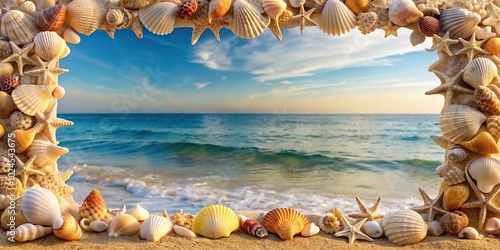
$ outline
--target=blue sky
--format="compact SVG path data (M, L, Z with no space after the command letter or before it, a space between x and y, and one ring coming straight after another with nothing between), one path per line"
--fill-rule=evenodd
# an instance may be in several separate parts
M283 30L283 42L278 41L269 30L259 37L249 40L237 38L227 29L221 30L221 43L217 41L208 29L197 43L191 46L191 28L175 29L171 35L157 36L144 29L144 39L137 39L131 30L117 31L113 40L101 29L88 37L83 34L81 44L70 45L71 54L60 61L60 67L70 69L69 73L60 76L58 83L66 89L66 96L60 100L59 113L128 113L154 112L167 113L390 113L439 113L444 99L440 96L425 96L424 92L436 86L441 82L426 68L438 59L436 53L424 51L431 46L431 39L416 47L412 47L409 41L410 30L399 29L399 37L384 38L384 32L379 30L365 37L357 29L344 36L330 36L321 32L317 27L306 28L304 35L300 35L299 29Z

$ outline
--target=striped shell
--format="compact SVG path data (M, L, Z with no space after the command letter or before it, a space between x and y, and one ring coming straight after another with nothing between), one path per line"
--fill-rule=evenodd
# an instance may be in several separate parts
M3 15L0 28L1 34L8 37L10 41L11 41L17 45L23 45L32 42L34 37L39 31L39 30L35 22L35 18L21 11L17 10L11 10Z
M261 238L267 237L268 233L266 229L264 228L262 224L255 220L242 215L238 215L240 230L244 231L249 234Z
M274 20L276 20L279 18L286 8L286 3L282 0L264 0L263 3L263 7L264 11L268 17Z
M449 8L441 12L440 19L442 27L443 32L449 32L450 38L455 39L460 38L466 39L470 37L473 33L478 24L482 20L479 14L470 11L464 8L458 7Z
M140 236L141 238L151 242L155 242L159 240L164 236L168 234L173 231L173 224L169 219L162 216L152 216L145 220L141 226L140 231Z
M185 19L195 14L197 10L198 5L196 0L186 0L179 5L176 15L178 18Z
M31 1L26 1L19 5L19 9L23 12L30 15L34 17L35 16L37 12L35 4Z
M493 81L498 81L498 69L493 61L487 58L481 57L474 59L466 65L464 69L463 80L467 83L474 88L478 86L485 86L489 84Z
M484 131L483 131L478 134L472 139L466 142L464 142L458 143L462 146L473 152L484 155L495 154L500 153L500 151L495 140L488 132Z
M58 160L60 156L67 154L69 151L67 148L58 146L49 141L44 138L38 138L36 136L31 145L27 148L26 152L29 157L33 157L36 156L34 163L37 166L45 166L50 165L54 163Z
M165 35L170 33L173 31L177 10L178 12L178 7L176 4L169 2L160 2L139 10L139 16L141 21L146 29L155 34L160 35Z
M95 189L89 193L89 195L85 199L79 209L79 215L83 218L88 220L89 224L94 221L99 221L105 219L107 214L106 204L99 190Z
M464 182L465 180L465 172L458 168L455 167L446 172L443 178L449 183L452 185L458 184Z
M62 5L58 5L48 8L44 9L40 12L36 14L35 19L36 23L42 30L47 31L57 31L61 29L63 25L66 14L66 6L61 4Z
M33 116L40 111L45 111L49 104L53 89L55 88L55 85L35 85L21 84L12 91L12 98L19 110L28 115Z
M50 190L42 188L33 188L33 187L27 190L23 196L21 208L27 221L30 223L45 226L52 226L54 221L61 216L61 212L58 200L57 198Z
M71 241L72 240L77 240L81 238L82 236L82 231L80 226L78 222L71 214L66 213L61 216L61 217L56 219L53 224L54 234L58 237L62 239Z
M392 242L401 246L406 245L418 243L426 237L428 226L422 218L420 214L412 210L400 210L392 213L385 217L381 224L384 231L385 236Z
M292 240L294 235L300 234L309 224L309 223L303 214L295 210L288 208L276 208L265 215L262 221L263 226L270 232L273 233L278 234L282 240Z
M474 98L478 106L483 110L494 115L500 115L500 101L495 93L490 89L484 86L477 86L474 93Z
M444 231L454 235L458 234L461 230L467 226L469 222L467 215L460 211L452 211L454 212L449 212L442 216L440 220L440 224Z
M262 34L270 22L269 18L260 14L259 11L248 2L244 0L236 0L233 5L233 21L229 25L229 29L236 35L242 38L248 39L256 37Z
M491 192L494 186L500 183L500 158L493 156L487 156L480 158L476 159L470 162L468 168L468 172L473 179L476 180L478 189L482 192L487 193Z
M358 24L358 28L361 32L363 34L368 34L374 31L378 22L378 17L377 13L373 12L368 12L366 13L362 13L357 16Z
M192 229L193 232L198 235L213 239L224 237L228 237L233 232L237 231L239 228L239 221L236 215L233 210L228 207L221 205L211 205L203 208L198 213L193 220Z
M394 24L401 26L406 26L415 22L424 15L421 11L420 11L412 0L396 0L390 5L388 13L390 21Z
M430 16L425 16L421 18L420 18L418 22L418 29L422 35L426 36L427 37L431 37L439 32L441 28L441 24L439 20L437 18Z
M115 217L114 217L110 224L108 228L108 236L111 237L115 237L115 238L123 235L130 236L131 236L139 232L140 228L140 224L137 220L136 218L131 215L127 214L121 214Z
M65 19L66 23L70 25L74 30L85 35L89 35L99 28L100 25L105 19L107 9L104 5L102 1L98 0L74 0L67 5L66 15Z
M42 60L49 61L55 58L60 58L66 49L66 43L63 38L60 37L56 32L50 31L39 32L34 38L34 44L35 42L34 51Z
M52 227L46 227L39 225L34 225L30 223L26 223L19 226L15 229L15 237L14 239L19 242L23 242L35 240L39 238L43 237L51 233L52 233Z
M487 127L487 130L491 135L496 142L498 142L498 140L500 137L500 116L496 115L491 115L493 116L489 116L486 123Z
M343 3L339 0L327 0L324 6L318 21L317 22L319 28L324 32L331 35L341 35L347 33L356 26L357 19L355 14Z
M321 216L319 220L318 225L322 231L328 234L332 234L336 232L341 226L341 222L340 218L339 218L332 213L327 213L322 216Z
M440 127L443 134L449 141L456 143L467 141L471 139L476 135L479 130L481 126L486 120L486 116L479 111L471 107L463 105L450 105L445 108L443 113L440 118Z

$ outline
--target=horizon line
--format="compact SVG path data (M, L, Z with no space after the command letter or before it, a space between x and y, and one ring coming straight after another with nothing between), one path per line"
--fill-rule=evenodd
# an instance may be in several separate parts
M182 115L439 115L439 113L257 113L247 112L243 113L223 112L140 112L118 113L94 112L61 112L58 114L65 115L148 115L159 114Z

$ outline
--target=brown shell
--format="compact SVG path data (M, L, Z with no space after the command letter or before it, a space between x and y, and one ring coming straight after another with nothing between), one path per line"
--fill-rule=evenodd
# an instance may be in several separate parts
M422 35L426 36L427 37L431 37L439 32L441 28L441 24L439 20L437 18L430 16L425 16L421 18L420 17L418 24L418 29Z
M9 94L11 94L13 89L19 85L21 83L20 78L21 78L19 74L10 74L8 75L2 76L0 79L0 90L5 92Z
M35 21L36 23L42 30L47 31L56 31L61 29L66 15L66 6L64 5L55 5L55 6L48 8L45 9L39 12L35 17Z
M484 86L477 86L474 93L474 97L477 104L481 109L485 111L494 115L500 115L500 102L494 92L490 89Z
M196 0L189 0L181 3L181 5L179 5L178 10L176 14L176 16L182 19L185 19L195 14L197 10L198 5Z
M308 227L309 223L303 214L295 210L288 208L276 208L265 215L263 219L262 224L266 229L268 231L272 233L278 234L282 240L292 240L294 235L300 234L305 227Z
M106 206L103 198L99 190L95 189L97 190L94 190L87 196L79 210L79 215L83 218L87 218L90 222L99 220L103 220L106 216L107 212Z
M446 214L441 217L440 222L442 228L447 232L455 235L459 233L463 228L467 227L468 223L469 223L468 218L466 214L460 211L454 211Z

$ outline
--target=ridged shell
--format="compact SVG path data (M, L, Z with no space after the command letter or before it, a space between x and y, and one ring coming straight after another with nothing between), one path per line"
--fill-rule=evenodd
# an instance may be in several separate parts
M55 220L53 224L54 234L58 237L62 239L70 241L73 240L77 240L81 238L82 236L82 231L77 220L71 215L67 213L65 213L60 217Z
M500 116L496 115L492 115L490 116L489 116L486 123L487 129L487 130L491 135L497 143L500 137Z
M448 211L454 211L458 209L466 202L469 197L470 193L470 190L468 186L464 184L461 184L457 185L453 185L446 188L443 195L443 208Z
M477 182L477 186L480 191L484 193L490 193L494 186L500 183L500 159L494 156L487 156L489 157L484 157L476 159L470 162L468 171L471 177Z
M370 7L370 0L345 0L345 4L354 14L358 15L361 13L366 12L364 13L368 12L368 11Z
M35 85L21 84L13 90L12 94L12 98L18 109L27 115L34 116L37 112L46 110L49 104L53 89L55 88L55 85Z
M463 105L450 105L445 108L443 113L440 118L440 128L446 138L450 141L456 143L467 141L471 139L476 135L479 130L481 126L486 120L486 116L479 111L471 107Z
M34 51L42 60L49 61L55 58L60 58L64 52L66 48L66 43L63 38L60 37L56 32L50 31L39 32L34 38L34 44L35 42Z
M57 31L61 29L63 25L66 14L66 6L61 4L43 10L36 15L35 17L35 21L36 23L42 30L47 31Z
M482 20L479 14L470 11L464 8L458 7L449 8L441 12L440 19L442 27L443 32L449 32L450 38L455 39L460 38L466 39L470 37L473 33L478 24Z
M303 214L295 210L288 208L276 208L265 215L262 222L263 226L270 232L280 235L278 236L283 240L292 240L294 235L300 234L304 228L308 226L309 223Z
M400 210L392 213L385 217L381 225L387 238L392 242L401 246L406 245L418 243L426 237L428 226L422 218L420 214L412 210Z
M465 142L461 142L460 145L468 149L469 150L482 155L495 154L500 153L500 151L495 140L488 132L484 131L482 131L469 141Z
M1 25L1 34L7 36L9 40L13 42L17 45L22 45L27 44L33 41L34 36L39 32L39 30L35 22L35 18L18 10L12 10L3 15Z
M339 0L327 0L324 6L319 19L317 22L318 27L324 32L331 35L341 35L347 33L356 26L357 19L355 14L343 3Z
M276 20L279 18L286 8L286 3L282 0L264 0L263 3L263 7L264 11L269 18Z
M176 225L174 225L173 228L176 234L185 237L192 238L197 237L195 233L188 229L184 227Z
M147 210L143 208L138 204L135 205L135 206L127 210L125 213L133 216L140 222L145 221L150 215L150 214Z
M490 234L496 234L494 235L500 234L500 219L494 217L489 219L488 220L485 226L485 231Z
M155 34L160 35L165 35L170 33L173 31L175 22L176 14L178 10L178 6L176 4L169 2L160 2L139 10L139 16L142 23L146 29Z
M489 59L484 57L480 57L474 59L466 65L464 69L463 80L467 83L474 88L478 86L485 86L489 84L493 81L498 81L498 70L495 63Z
M247 217L242 215L238 215L240 230L241 230L251 235L261 238L267 237L268 233L261 223L254 219L251 219Z
M455 211L447 213L446 214L442 216L440 220L440 224L444 231L454 235L458 234L461 230L467 226L469 222L467 215L460 211Z
M496 115L500 115L500 101L497 96L492 90L487 87L483 86L477 86L474 92L474 98L476 102L477 105L483 110L491 114Z
M196 0L186 0L179 5L176 15L178 18L185 19L195 14L197 10L198 7L197 2Z
M488 40L485 45L485 48L490 54L495 55L499 53L500 53L500 38L496 37L493 37Z
M239 227L239 221L234 211L229 208L222 205L213 205L202 208L199 212L194 218L192 226L192 230L195 234L214 239L224 237L228 237L233 232L237 231Z
M127 214L123 214L116 216L111 222L108 228L108 236L111 237L118 237L122 235L131 236L139 232L140 228L140 224L137 220L136 218L131 215Z
M36 133L36 131L32 128L27 130L17 129L11 132L13 135L13 139L14 137L16 142L15 149L16 153L21 153L25 152L27 148L31 145L35 137Z
M378 17L377 13L373 12L368 12L366 13L361 13L357 16L358 24L358 28L361 32L363 34L368 34L374 31L378 22Z
M17 227L15 230L15 237L14 239L19 242L23 242L35 240L39 238L43 237L51 233L52 233L52 227L46 227L39 225L34 225L30 223L26 223Z
M79 210L79 215L83 218L87 219L90 223L94 221L99 221L105 219L107 214L106 204L99 190L95 189L90 192L83 202Z
M70 151L64 147L60 147L45 139L40 139L35 137L33 141L26 151L29 157L34 157L36 154L36 159L34 160L34 164L41 167L45 166L50 165L56 162L60 156L67 154Z
M173 228L173 224L169 219L162 216L152 216L145 220L141 226L140 231L140 236L141 238L151 242L155 242L159 240L164 236L172 232Z
M423 16L423 13L420 11L412 0L397 0L391 4L389 7L388 15L389 19L392 23L403 27L413 23Z
M270 19L260 14L251 4L246 1L242 0L236 0L233 5L233 21L229 25L230 30L236 35L242 38L248 39L257 37L263 33L265 29L270 23Z
M468 153L467 152L467 151L462 148L458 147L456 148L451 149L445 154L447 155L447 159L452 162L458 162L462 161L467 158Z
M379 224L375 221L368 221L362 226L361 231L369 236L369 237L374 238L378 238L382 236L383 234L383 230Z
M340 227L340 219L332 213L327 213L322 216L321 216L319 220L318 225L322 231L328 234L332 234L336 232Z
M88 35L92 34L96 30L98 29L100 25L105 19L107 9L100 0L74 0L67 5L66 16L65 21L76 31L83 34Z
M128 9L138 9L146 7L152 3L156 1L157 0L120 0L120 5Z
M121 6L115 6L107 10L106 17L106 19L107 23L114 27L118 29L125 29L131 26L133 21L133 17L131 13L128 10Z
M52 226L54 221L61 216L61 212L60 208L59 203L55 195L49 190L42 188L32 187L26 191L23 197L22 202L22 210L26 219L30 223L45 226Z
M458 184L464 182L465 180L465 172L458 168L455 167L451 169L444 175L444 179L449 183L452 185Z
M418 22L418 29L422 35L426 36L427 37L431 37L439 32L441 28L441 24L439 20L437 18L430 16L425 16L421 18L420 18Z

